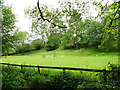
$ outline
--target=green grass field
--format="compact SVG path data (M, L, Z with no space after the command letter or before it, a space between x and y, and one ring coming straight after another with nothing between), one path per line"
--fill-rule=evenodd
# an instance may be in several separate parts
M18 55L4 57L2 58L2 62L18 64L34 65L49 66L58 66L69 67L73 67L86 68L101 69L106 68L106 67L109 61L110 62L116 64L118 63L118 57L117 52L101 52L95 49L90 49L91 48L87 49L71 50L61 50L59 49L51 51L40 50L28 52L29 53L25 53L25 55L18 54ZM55 52L56 54L56 55L54 58L53 56ZM45 57L41 57L43 56L44 53L45 55ZM26 55L29 54L29 56Z

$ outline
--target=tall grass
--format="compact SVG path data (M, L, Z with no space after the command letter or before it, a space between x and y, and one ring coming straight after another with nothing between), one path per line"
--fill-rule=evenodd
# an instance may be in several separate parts
M2 73L3 77L2 80L3 84L3 88L49 88L47 87L52 88L76 88L80 81L84 79L88 79L91 78L87 76L90 76L86 74L86 75L80 72L78 73L74 73L73 75L73 72L67 71L63 74L63 72L61 71L56 71L54 70L50 72L48 69L47 71L43 69L42 71L41 69L41 74L43 75L39 75L38 71L35 69L29 68L25 68L21 69L16 67L6 66L1 67L3 68Z
M6 66L2 66L3 70L2 69L2 74L3 78L2 79L3 85L3 89L8 88L14 89L21 88L50 88L57 88L61 89L66 88L73 88L71 89L80 88L119 88L120 86L120 76L119 72L120 70L120 66L112 64L111 65L110 63L108 68L111 70L113 70L113 72L109 74L106 74L108 82L104 82L103 78L103 74L101 73L95 73L79 71L80 72L72 72L68 70L64 73L61 71L54 71L56 70L51 71L44 69L43 69L41 73L43 75L39 75L38 71L35 69L29 68L25 68L21 69L17 67Z

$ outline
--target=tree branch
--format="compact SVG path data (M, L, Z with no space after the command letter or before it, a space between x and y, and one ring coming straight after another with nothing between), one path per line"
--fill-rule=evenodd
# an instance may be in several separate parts
M119 19L120 15L118 18L112 19L109 25L109 29L112 24L114 20ZM118 11L119 13L120 6L119 4L119 6L114 14L114 18L116 15Z
M105 4L105 6L103 7L106 7L101 9L101 10L95 18L99 18L98 17L101 13L103 10L107 8L107 5L109 1Z
M53 15L51 19L50 18L50 22L57 16L59 15Z
M39 0L38 0L37 4L40 15L43 21L46 21L52 24L54 27L57 26L60 28L68 28L65 26L61 26L56 24L52 22L51 22L53 18L53 16L51 20L45 19L43 16L43 14L39 6Z

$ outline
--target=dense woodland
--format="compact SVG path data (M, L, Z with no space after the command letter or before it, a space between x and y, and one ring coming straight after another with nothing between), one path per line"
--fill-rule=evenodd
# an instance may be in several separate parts
M48 51L53 50L58 48L63 49L78 49L83 48L92 47L105 51L118 51L119 49L119 35L120 37L119 26L119 15L120 11L119 10L120 6L120 2L115 0L112 4L110 4L106 3L104 6L102 2L90 2L92 1L86 2L81 2L77 0L74 2L70 2L66 0L67 1L59 2L59 7L55 9L54 8L50 9L45 5L36 6L32 9L28 8L25 11L26 15L30 17L32 21L31 31L37 35L41 36L41 38L36 39L32 41L30 39L31 35L27 32L21 32L15 25L16 20L15 17L14 13L12 11L12 7L5 6L2 1L1 3L2 13L2 19L1 17L2 25L2 50L3 54L1 55L8 55L8 51L10 53L22 53L27 52L32 50L47 49ZM89 4L90 4L100 11L96 17L91 16L89 8Z

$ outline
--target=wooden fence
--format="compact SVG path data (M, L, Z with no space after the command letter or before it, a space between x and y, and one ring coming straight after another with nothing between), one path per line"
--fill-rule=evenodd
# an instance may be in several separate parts
M102 72L103 74L104 81L107 82L106 76L106 72L107 73L113 72L105 69L101 70L93 69L91 69L77 68L63 67L57 67L45 66L41 66L37 65L39 66L26 65L10 64L8 63L0 63L0 64L5 65L6 65L10 66L8 65L13 66L17 66L21 67L21 69L24 67L31 67L38 68L38 72L41 76L40 69L40 68L44 68L57 69L62 69L63 70L63 74L65 74L65 70L75 70L84 71L97 72Z

